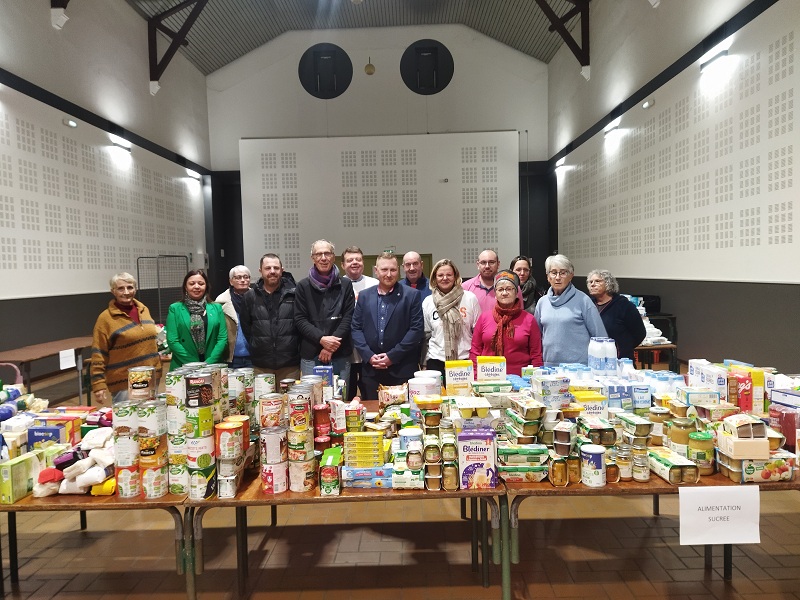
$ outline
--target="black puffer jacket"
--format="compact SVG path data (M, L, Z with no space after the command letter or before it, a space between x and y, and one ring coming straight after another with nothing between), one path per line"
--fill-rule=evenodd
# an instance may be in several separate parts
M341 337L341 345L333 355L334 359L349 357L353 351L351 335L351 322L355 304L355 299L352 284L348 279L338 278L332 282L331 287L323 292L313 285L308 277L297 283L297 293L295 305L295 323L301 336L301 358L308 360L315 360L322 349L319 338L329 335Z
M274 369L300 365L300 336L294 324L294 307L296 287L292 276L284 272L280 286L274 293L269 295L264 291L262 278L245 295L243 309L240 313L240 320L243 333L249 344L251 359L254 365L261 368ZM277 310L273 308L273 295L278 295Z

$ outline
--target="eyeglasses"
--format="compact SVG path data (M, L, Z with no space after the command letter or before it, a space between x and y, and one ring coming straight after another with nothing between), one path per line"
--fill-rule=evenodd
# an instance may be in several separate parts
M250 280L252 276L248 275L234 275L232 278L232 279L237 280Z
M570 274L569 271L565 270L552 270L550 271L549 271L548 275L555 278L556 277L565 277Z
M317 252L312 255L315 258L331 258L335 255L331 252Z
M491 266L497 265L498 261L496 260L489 260L487 261L478 261L478 265L482 267Z
M516 292L516 288L512 287L497 287L499 288L495 288L496 293L514 293Z

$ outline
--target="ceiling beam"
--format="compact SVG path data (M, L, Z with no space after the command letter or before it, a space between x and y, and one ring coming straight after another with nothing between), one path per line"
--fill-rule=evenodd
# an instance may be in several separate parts
M148 19L148 40L151 94L155 94L159 88L158 82L172 59L181 45L187 45L186 36L196 20L208 2L208 0L186 0L173 8ZM164 25L164 20L189 7L193 7L178 32L174 32ZM171 38L169 46L160 60L158 58L157 39L156 32L161 31Z
M586 67L590 65L589 6L590 0L569 0L574 6L563 17L559 17L550 5L548 0L535 0L543 12L551 22L550 30L558 33L575 56L582 67ZM581 40L580 45L567 29L566 24L569 20L580 13Z

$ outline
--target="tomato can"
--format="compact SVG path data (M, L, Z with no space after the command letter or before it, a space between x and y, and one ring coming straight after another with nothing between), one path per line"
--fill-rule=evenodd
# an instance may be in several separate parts
M308 398L297 397L292 398L290 394L289 405L289 430L294 431L302 431L309 430L311 425L310 418L310 404Z
M250 418L246 415L230 415L224 418L224 422L237 422L242 424L243 430L243 451L245 451L249 448L250 442Z

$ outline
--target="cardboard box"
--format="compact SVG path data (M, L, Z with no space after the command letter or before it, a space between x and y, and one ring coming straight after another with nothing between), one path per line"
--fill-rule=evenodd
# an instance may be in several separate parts
M531 387L533 391L544 397L549 396L563 396L569 393L570 381L569 377L550 375L540 375L531 378Z
M720 403L720 393L715 389L705 387L683 386L678 385L676 389L675 399L679 402L685 405Z
M348 481L362 479L385 478L390 477L393 471L393 466L390 462L384 465L373 467L359 467L343 466L341 469L341 477L343 481Z
M495 460L496 454L496 435L493 430L483 429L476 430L465 430L457 435L460 484L461 489L495 488L497 484L497 472Z
M772 391L771 398L772 402L774 402L790 406L800 407L800 390L790 389L776 389Z
M767 437L759 438L738 438L726 431L717 431L717 446L721 452L732 458L739 459L754 459L765 460L769 458L769 441Z
M28 429L28 446L30 450L41 448L54 444L61 444L68 443L67 426L61 422L56 424L41 426L33 426Z
M455 360L445 362L445 369L446 391L447 395L456 396L466 396L470 394L470 386L474 380L474 366L471 360Z
M37 453L29 452L0 464L0 504L12 504L32 493L33 487L37 481L41 466Z
M393 471L391 478L391 487L397 489L424 489L424 469L414 471L410 470L400 471Z
M506 379L507 372L506 365L506 359L502 356L478 356L476 360L477 366L477 381L501 381Z

